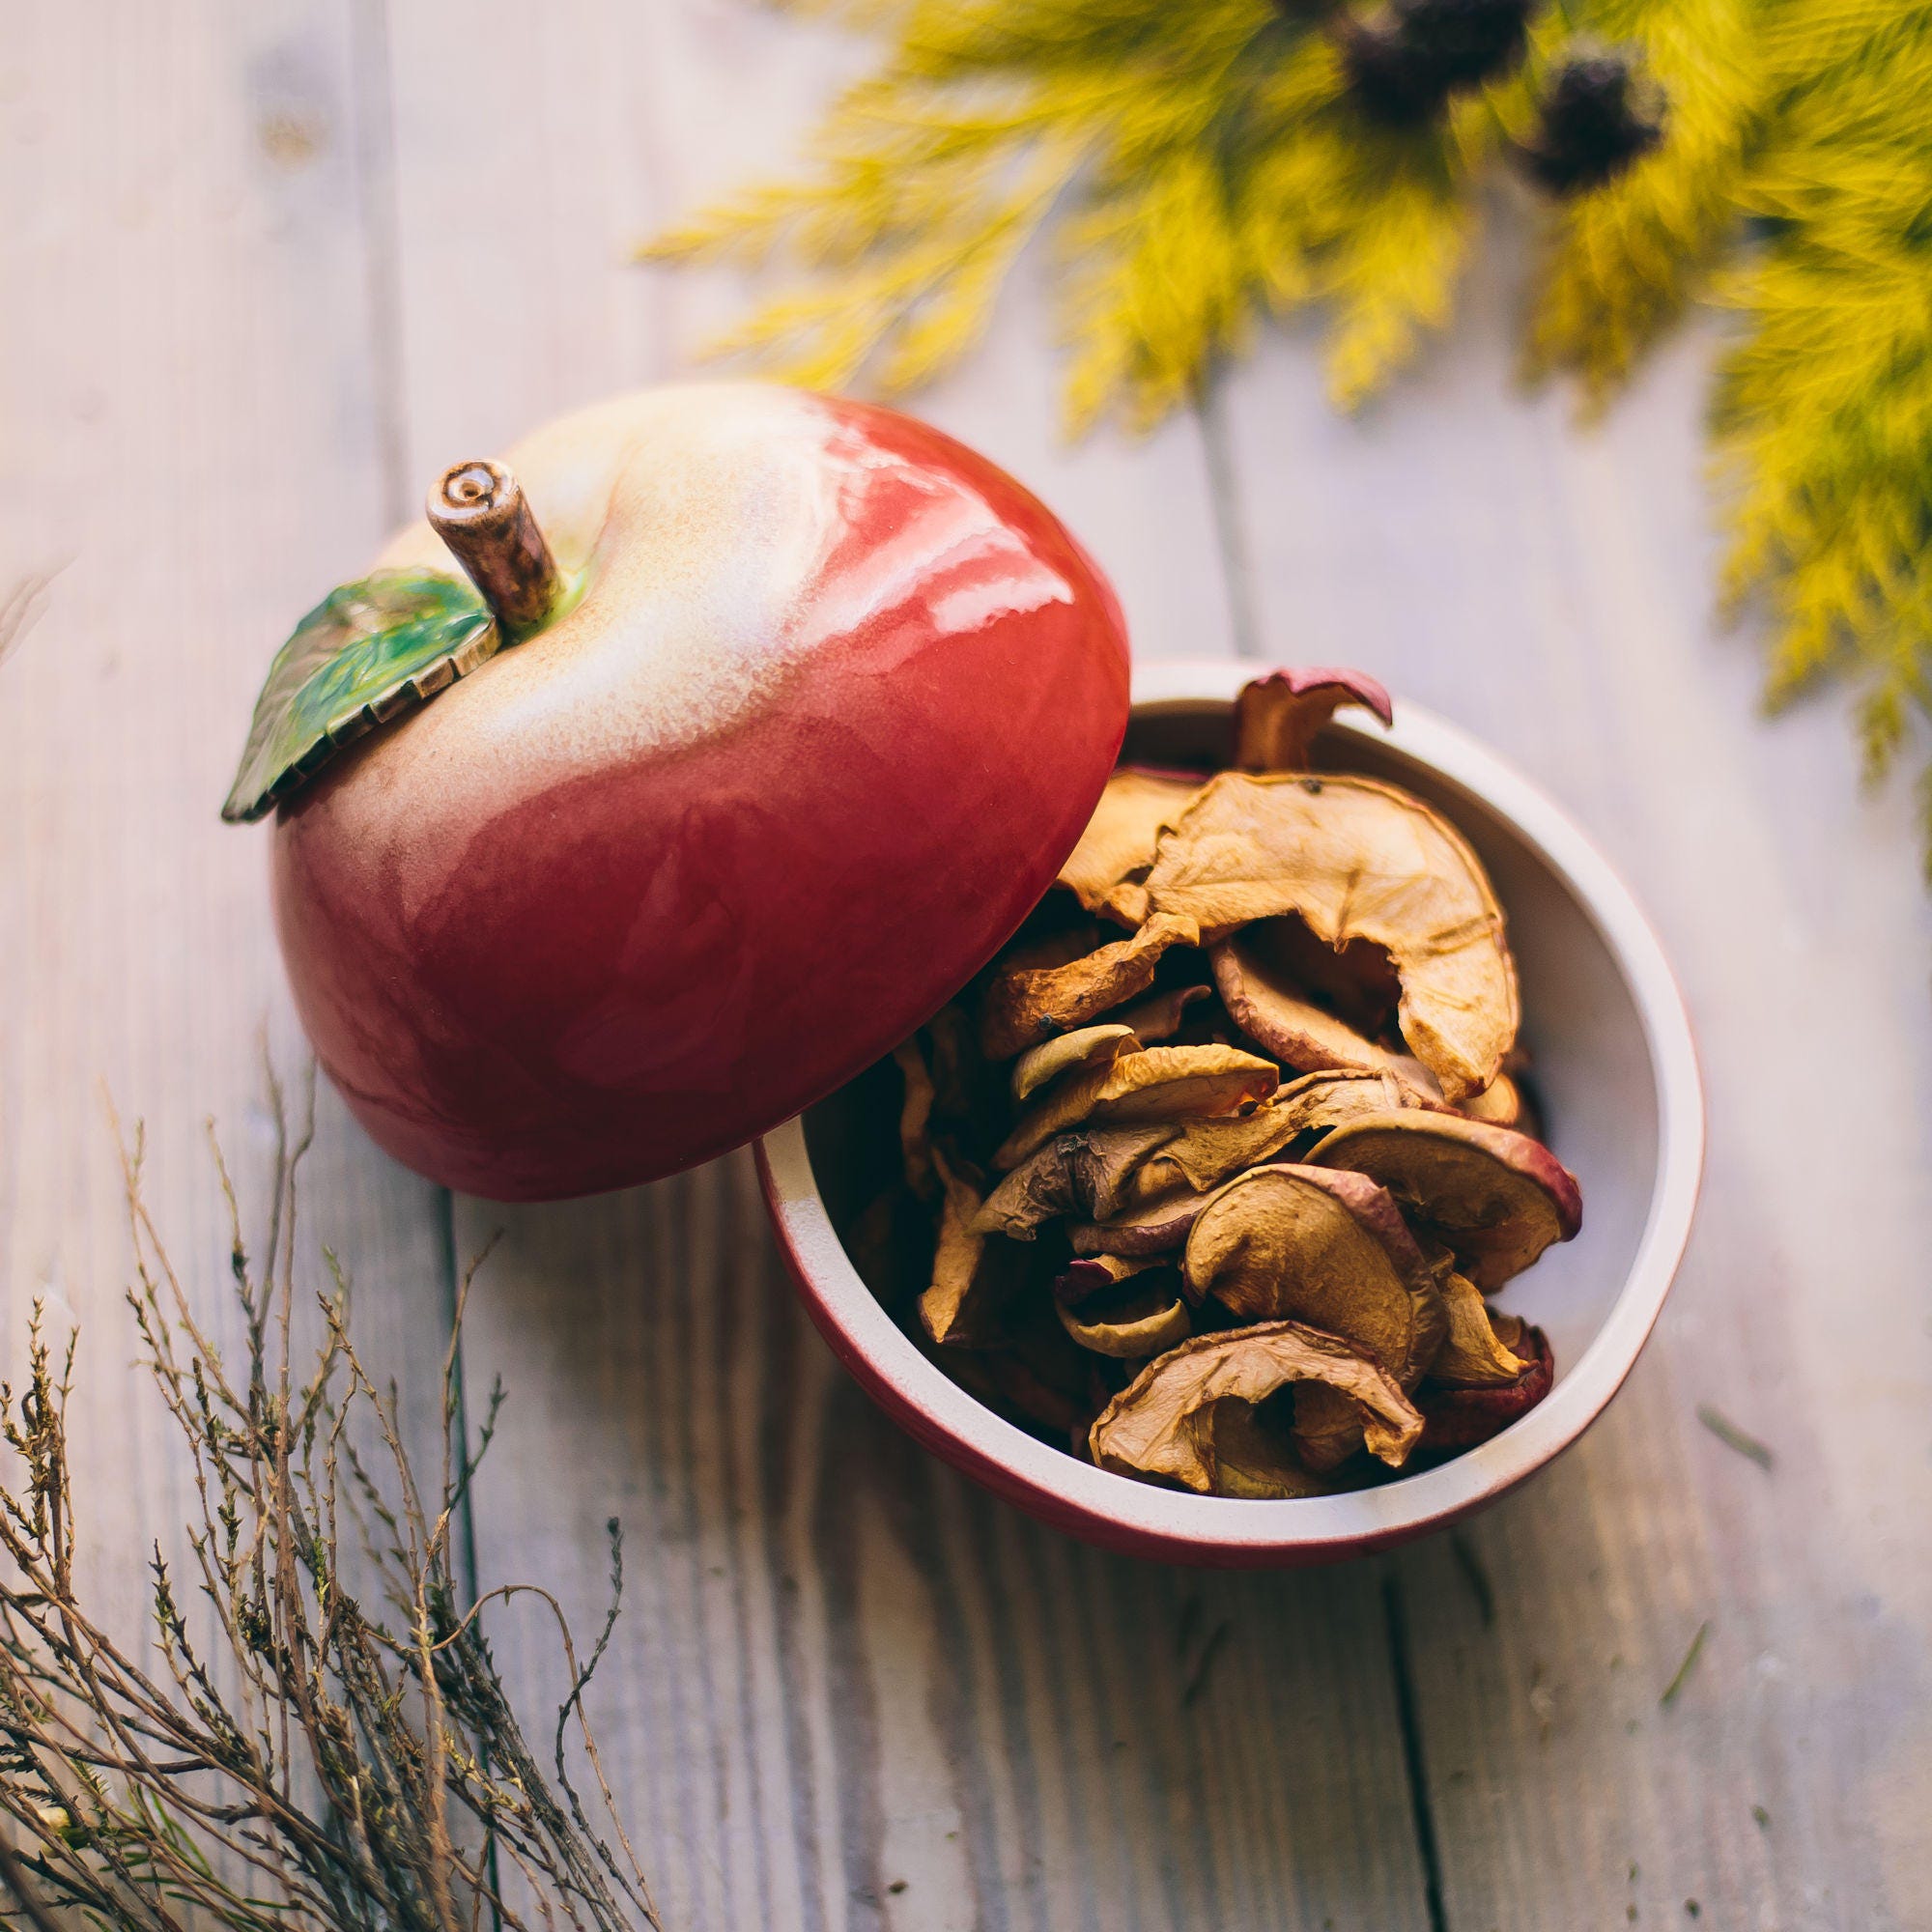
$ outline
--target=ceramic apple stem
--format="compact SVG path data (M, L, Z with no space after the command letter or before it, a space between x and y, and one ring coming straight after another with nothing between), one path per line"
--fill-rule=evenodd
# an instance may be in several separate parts
M430 523L460 562L506 636L520 637L539 627L552 612L560 587L560 576L548 544L514 475L502 466L483 459L455 464L430 492L426 510Z

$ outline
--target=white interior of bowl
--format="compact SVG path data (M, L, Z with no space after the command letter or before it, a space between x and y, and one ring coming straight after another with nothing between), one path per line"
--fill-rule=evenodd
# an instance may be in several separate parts
M1435 805L1465 834L1488 867L1507 914L1523 992L1523 1035L1551 1146L1580 1179L1584 1230L1506 1289L1497 1304L1544 1327L1559 1370L1551 1396L1497 1437L1442 1465L1344 1496L1275 1502L1208 1498L1163 1490L1094 1469L1011 1427L949 1381L900 1334L845 1257L833 1231L861 1207L894 1143L894 1094L876 1069L767 1139L765 1151L778 1218L841 1342L936 1427L997 1459L1019 1484L1119 1523L1201 1546L1315 1549L1393 1539L1452 1517L1519 1481L1580 1434L1626 1376L1654 1321L1687 1238L1702 1158L1701 1098L1688 1020L1658 943L1628 893L1580 833L1539 792L1457 729L1401 704L1395 728L1340 723L1326 734L1317 761L1389 779ZM1139 666L1127 756L1164 763L1214 761L1226 746L1227 704L1255 668L1236 662Z

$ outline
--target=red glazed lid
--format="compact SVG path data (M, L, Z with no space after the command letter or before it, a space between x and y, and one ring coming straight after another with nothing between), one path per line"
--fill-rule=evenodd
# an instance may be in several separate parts
M652 389L539 429L505 457L556 560L520 642L515 584L546 560L470 563L500 620L495 625L427 522L399 535L369 579L320 606L276 662L229 815L280 807L272 844L275 916L297 1003L323 1065L375 1139L415 1170L448 1186L504 1200L567 1197L652 1179L744 1144L852 1078L953 995L1015 929L1078 838L1112 767L1126 724L1128 657L1120 608L1096 567L1054 516L1001 470L937 431L893 412L763 384ZM445 479L443 511L463 545L464 495L504 488L472 465Z

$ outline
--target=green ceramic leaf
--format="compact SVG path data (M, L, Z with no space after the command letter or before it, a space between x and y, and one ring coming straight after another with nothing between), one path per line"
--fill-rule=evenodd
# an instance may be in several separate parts
M233 823L260 817L322 767L337 751L381 724L420 703L497 652L502 639L480 596L467 581L434 570L392 568L338 588L306 615L275 657L258 700L242 763L221 816Z

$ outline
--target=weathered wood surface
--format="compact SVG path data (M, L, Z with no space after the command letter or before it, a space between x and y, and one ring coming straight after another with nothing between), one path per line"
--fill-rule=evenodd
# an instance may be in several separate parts
M1386 405L1356 424L1325 413L1305 341L1281 342L1150 444L1060 446L1043 318L1023 288L976 364L922 406L1047 494L1117 576L1143 648L1364 662L1516 756L1599 833L1658 917L1699 1021L1714 1102L1710 1182L1693 1254L1656 1345L1607 1420L1563 1465L1466 1532L1494 1621L1446 1541L1374 1565L1278 1579L1190 1575L1103 1558L1033 1527L904 1445L834 1368L788 1297L745 1159L588 1207L511 1211L440 1197L374 1153L326 1096L307 1223L356 1269L359 1329L429 1424L451 1256L505 1231L478 1290L464 1360L471 1388L501 1372L512 1399L473 1520L480 1580L541 1577L587 1623L602 1605L604 1520L626 1522L630 1601L594 1709L640 1848L675 1926L1580 1928L1662 1922L1858 1931L1932 1923L1927 1266L1932 1232L1928 920L1902 800L1861 803L1834 708L1761 724L1749 643L1715 631L1695 420L1705 344L1676 344L1601 435L1577 437L1558 399L1511 395L1506 346L1516 266L1486 268L1455 333ZM739 1L289 0L248 9L15 9L0 55L0 571L60 571L0 675L0 1236L9 1363L35 1293L89 1324L83 1449L98 1561L130 1599L150 1527L180 1520L185 1473L125 1371L125 1237L99 1085L148 1121L155 1208L186 1264L218 1282L226 1239L199 1145L211 1113L257 1189L265 1164L258 1031L298 1057L267 922L261 839L213 820L263 658L307 598L356 565L438 469L556 409L679 369L730 286L627 269L630 242L787 147L859 49ZM554 1697L561 1667L538 1621L507 1616L498 1646L530 1701ZM1768 1476L1695 1424L1710 1402L1776 1447ZM1705 1654L1670 1710L1658 1697L1704 1620Z
M1307 355L1272 347L1235 387L1226 416L1260 649L1284 658L1360 659L1518 760L1597 834L1657 920L1691 1008L1710 1094L1709 1163L1694 1243L1655 1340L1615 1408L1568 1461L1467 1532L1496 1590L1495 1627L1484 1630L1439 1544L1399 1560L1448 1925L1517 1928L1684 1920L1695 1898L1707 1922L1761 1928L1932 1923L1932 1577L1926 1390L1932 1382L1932 1018L1927 997L1927 917L1905 787L1863 801L1840 707L1829 701L1769 724L1753 714L1759 669L1749 635L1724 635L1711 617L1718 547L1702 484L1699 410L1712 338L1695 330L1669 348L1597 435L1577 435L1562 396L1510 400L1510 336L1520 269L1506 253L1476 277L1461 323L1419 379L1358 426L1326 413ZM1713 1405L1776 1450L1769 1477L1697 1424L1697 1405ZM1658 1699L1703 1621L1711 1630L1696 1670L1669 1711Z
M134 1612L155 1531L183 1522L192 1502L185 1461L135 1369L123 1179L104 1103L146 1124L146 1197L179 1267L208 1288L218 1336L237 1336L225 1293L229 1234L203 1124L217 1122L252 1223L260 1220L273 1142L264 1076L264 1034L285 1072L302 1062L265 919L264 847L214 819L267 642L287 632L291 586L329 583L386 524L381 430L387 409L371 342L355 37L347 9L323 5L246 10L189 4L166 10L9 8L0 42L0 585L52 577L0 668L0 1274L7 1374L19 1364L32 1301L85 1329L72 1440L87 1549L106 1588ZM380 1159L325 1094L309 1170L307 1282L322 1282L321 1240L368 1287L357 1319L371 1355L387 1359L430 1428L447 1320L434 1190Z

